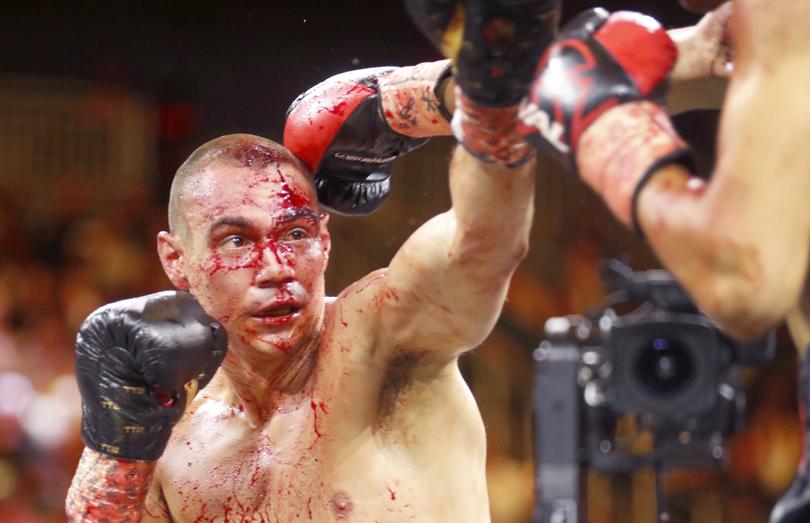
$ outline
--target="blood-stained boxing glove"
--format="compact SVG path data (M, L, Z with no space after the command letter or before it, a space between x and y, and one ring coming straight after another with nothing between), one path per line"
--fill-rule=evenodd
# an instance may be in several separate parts
M549 48L538 67L537 77L521 106L520 117L525 125L526 138L537 147L556 156L602 196L608 206L623 223L637 227L635 216L635 200L646 179L659 168L670 163L681 163L692 169L692 157L687 146L676 133L662 107L670 73L677 59L677 48L660 24L650 17L632 12L609 13L602 9L595 9L579 15L563 29L559 37Z
M406 7L414 22L442 53L453 61L456 85L456 109L452 124L454 135L467 150L481 160L497 162L512 166L520 166L533 156L533 152L518 131L517 108L533 79L533 73L542 53L555 36L559 9L559 0L405 0Z
M397 158L423 145L430 136L450 135L449 116L439 92L451 74L449 62L445 60L406 67L390 67L359 70L336 75L305 92L294 101L288 110L284 133L284 145L306 164L313 174L320 204L340 214L359 215L371 213L380 206L389 193L392 162Z
M107 455L130 460L156 460L163 452L173 426L181 417L189 400L210 381L227 351L227 337L224 328L206 314L193 296L187 292L167 291L105 305L89 315L80 328L77 336L75 358L77 379L82 398L83 415L81 433L85 446Z

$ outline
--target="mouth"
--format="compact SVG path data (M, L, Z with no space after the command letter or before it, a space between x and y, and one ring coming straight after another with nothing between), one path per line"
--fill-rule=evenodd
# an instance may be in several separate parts
M298 315L302 308L301 305L289 303L277 303L257 310L250 316L264 325L282 325L292 320Z

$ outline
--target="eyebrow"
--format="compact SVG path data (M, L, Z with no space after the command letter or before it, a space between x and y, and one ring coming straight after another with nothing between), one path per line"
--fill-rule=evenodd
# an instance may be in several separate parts
M309 208L295 208L284 211L273 219L278 224L285 224L303 218L311 220L316 224L320 223L320 216ZM240 216L224 216L217 219L209 228L209 237L214 235L218 229L231 227L239 229L249 229L255 227L250 221Z
M317 224L320 223L320 219L319 215L310 209L305 207L299 207L287 210L276 217L275 221L280 224L288 223L296 220L300 218L305 218L311 220Z
M218 229L228 227L240 228L242 229L251 227L250 222L244 218L240 217L230 217L226 216L218 219L209 227L209 236L213 236Z

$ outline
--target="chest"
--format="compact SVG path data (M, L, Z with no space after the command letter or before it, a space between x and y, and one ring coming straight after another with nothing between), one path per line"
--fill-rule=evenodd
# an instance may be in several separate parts
M437 427L421 416L424 430L401 430L399 422L389 426L349 422L353 417L338 406L313 402L288 415L278 417L260 430L240 430L237 415L233 419L205 420L185 427L174 435L161 461L160 478L162 490L174 521L204 522L385 521L436 521L436 514L445 514L439 521L454 521L453 517L464 517L463 521L476 521L479 513L486 514L486 492L483 476L484 446L483 433L449 423L446 415L436 419ZM468 509L475 508L476 518L468 514L459 516L459 504ZM442 438L436 438L439 426L443 427ZM476 502L458 502L471 496Z

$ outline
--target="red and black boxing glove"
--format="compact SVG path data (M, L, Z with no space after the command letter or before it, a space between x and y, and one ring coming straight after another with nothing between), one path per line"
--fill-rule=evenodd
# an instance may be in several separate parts
M600 194L617 217L626 224L635 226L635 200L640 189L651 173L667 163L680 163L692 168L693 164L690 150L676 133L662 107L670 73L677 59L677 48L661 25L651 17L631 12L609 13L602 9L594 9L580 15L569 23L545 54L537 69L537 76L521 106L520 117L525 127L526 139L537 147L559 158Z
M442 61L401 68L392 67L367 69L348 72L330 78L300 95L288 109L284 132L284 146L304 162L313 175L320 203L328 209L342 214L359 215L371 213L381 205L389 193L392 162L397 158L425 144L428 137L449 134L449 114L444 107L439 91L450 75L449 62Z

